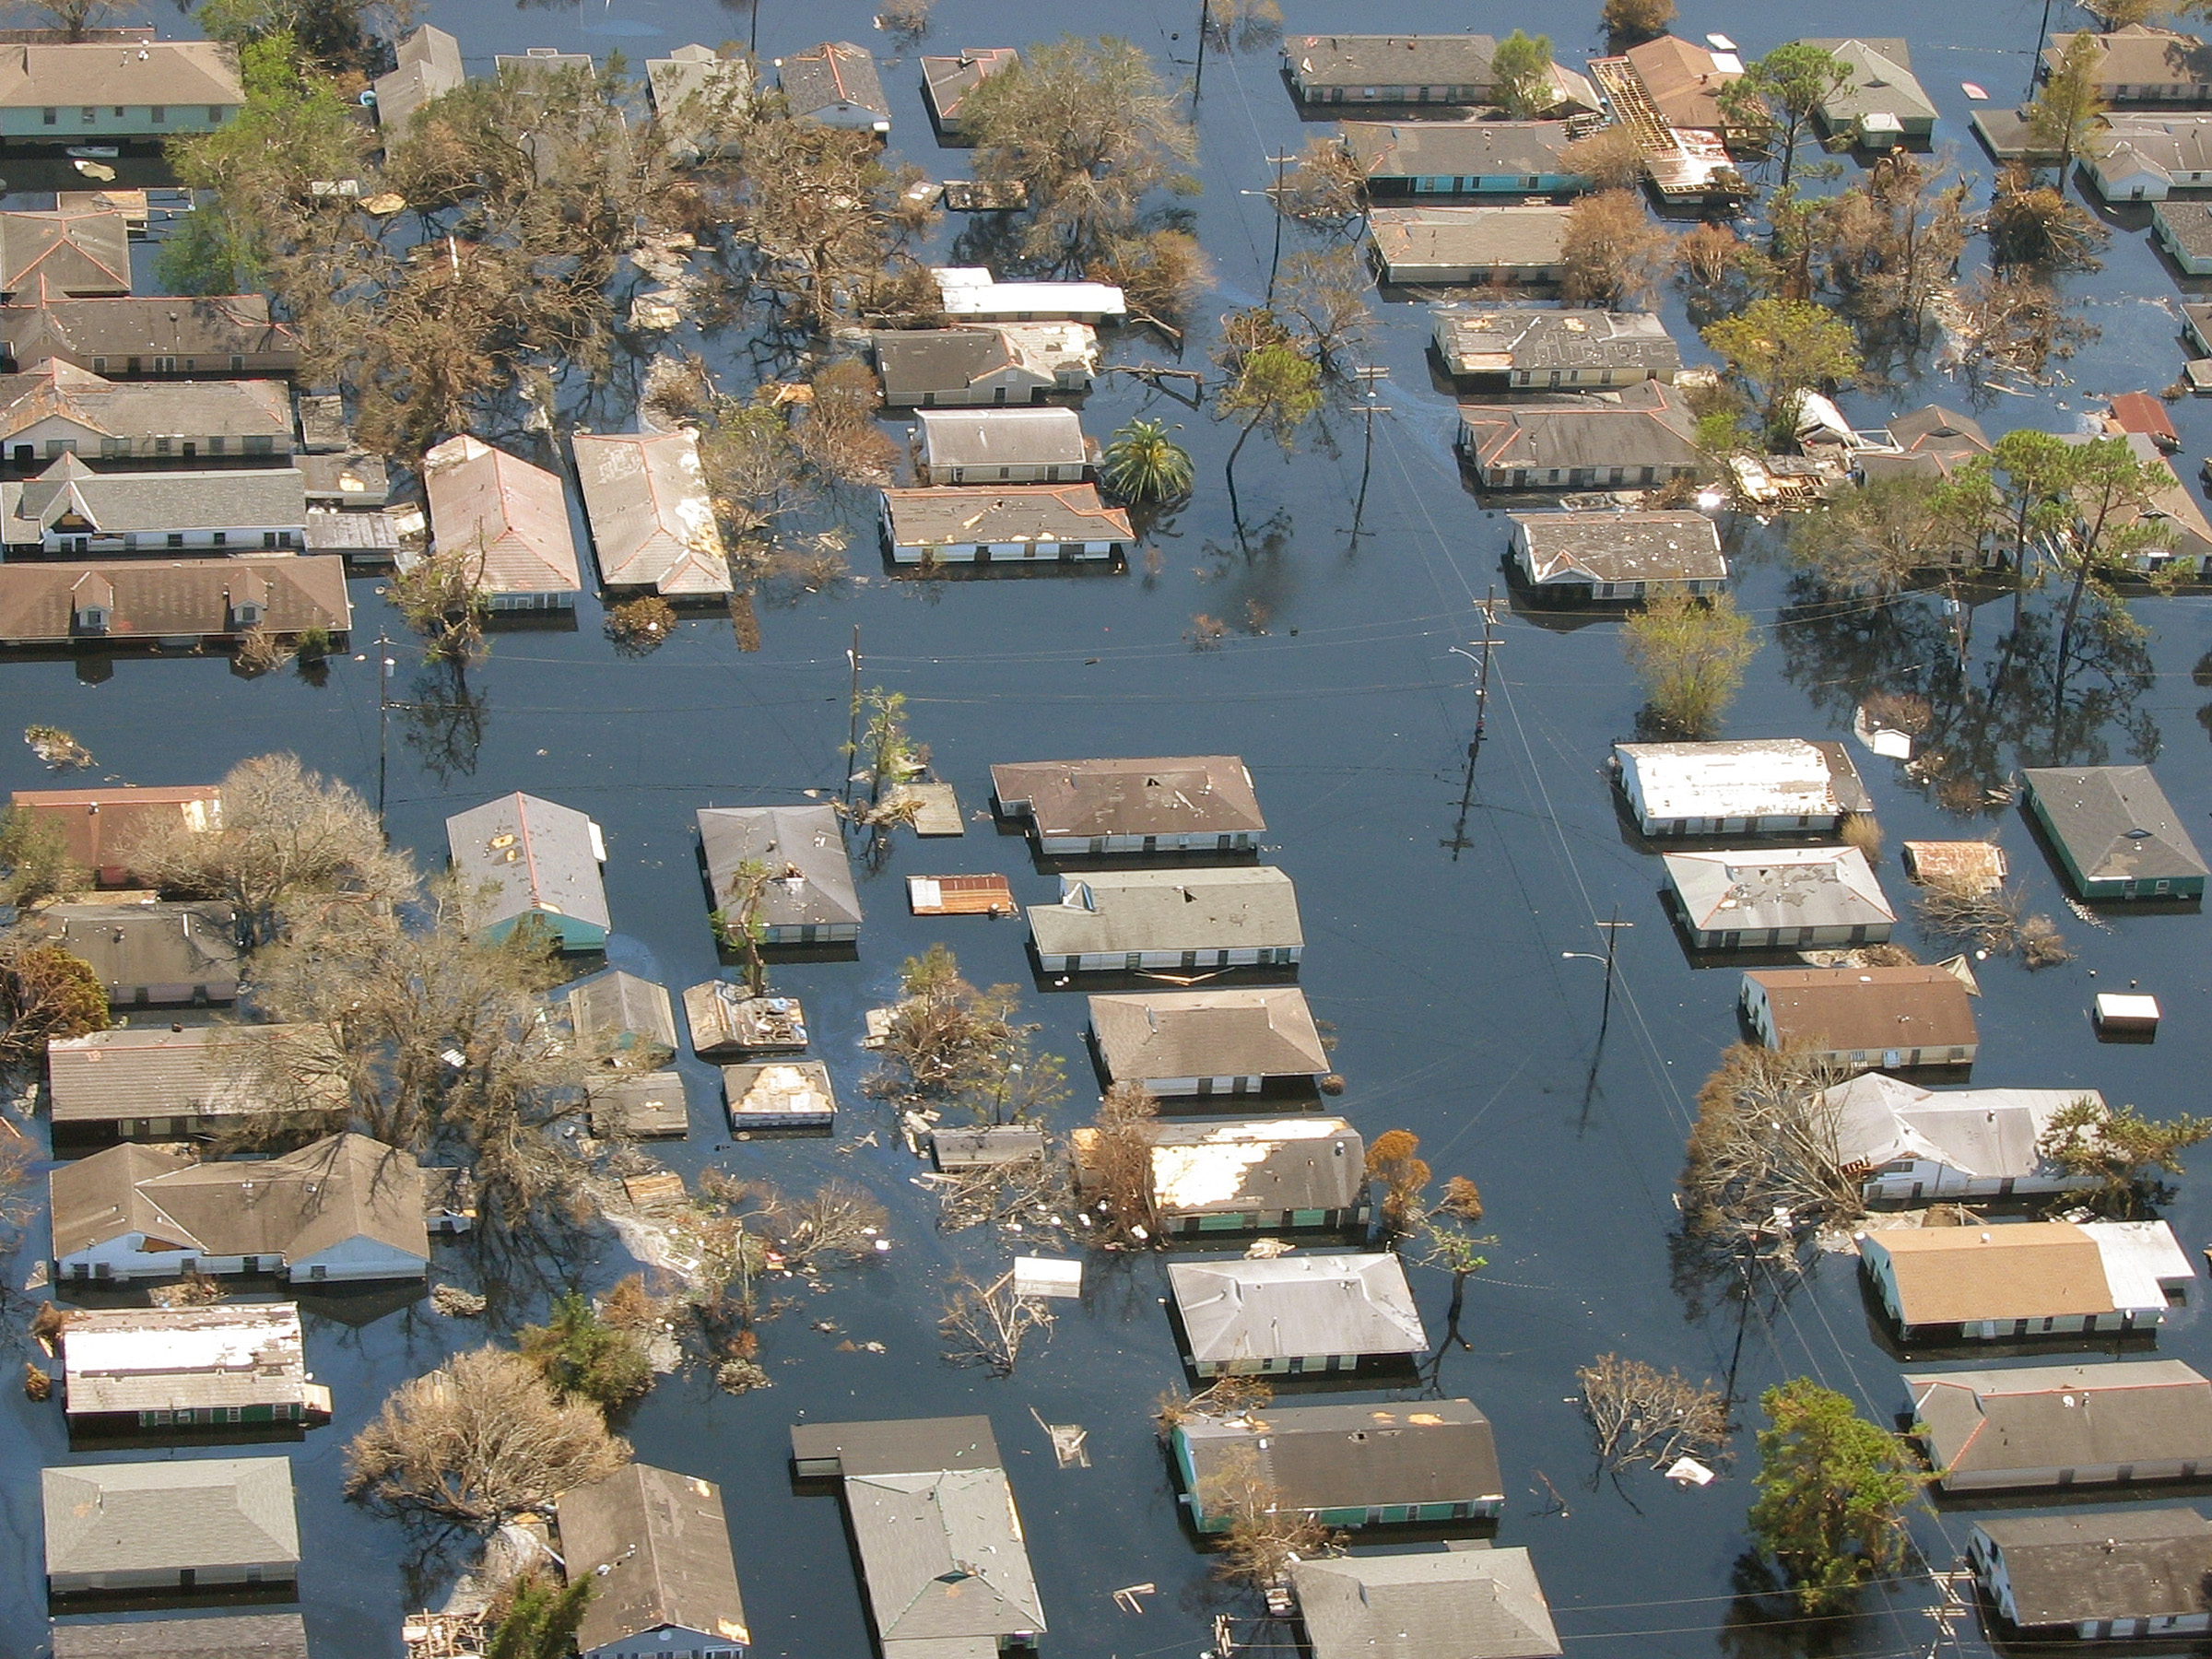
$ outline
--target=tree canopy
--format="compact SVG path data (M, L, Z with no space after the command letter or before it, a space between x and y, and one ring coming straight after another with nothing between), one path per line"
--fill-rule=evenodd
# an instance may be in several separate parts
M1728 374L1754 398L1770 441L1787 443L1794 434L1800 394L1857 374L1862 365L1850 326L1830 310L1806 300L1766 297L1754 300L1738 314L1721 319L1702 329L1703 341L1724 359Z
M1732 126L1768 135L1779 147L1781 160L1780 184L1786 189L1791 182L1797 148L1808 133L1813 111L1848 78L1849 69L1826 50L1802 41L1786 42L1747 65L1743 76L1722 87L1716 96Z
M1779 1566L1806 1614L1833 1614L1848 1607L1862 1583L1899 1568L1908 1548L1907 1515L1927 1479L1900 1438L1860 1417L1848 1398L1804 1377L1766 1389L1759 1402L1771 1425L1758 1433L1760 1465L1747 1526L1756 1547Z

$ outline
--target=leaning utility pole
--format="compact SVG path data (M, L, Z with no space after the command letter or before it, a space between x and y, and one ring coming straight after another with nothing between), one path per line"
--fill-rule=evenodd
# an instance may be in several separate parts
M378 662L379 743L379 769L377 815L381 829L384 821L388 767L388 714L391 705L388 694L388 674L394 662L389 653L390 641L381 630L377 641Z
M1203 73L1207 36L1210 27L1210 0L1202 0L1202 6L1193 89L1193 103L1194 114L1202 91Z
M1471 747L1471 757L1478 751L1486 733L1488 691L1493 650L1500 641L1492 637L1499 602L1492 583L1486 598L1478 606L1483 617L1484 635L1480 642L1479 676L1477 688L1477 713Z

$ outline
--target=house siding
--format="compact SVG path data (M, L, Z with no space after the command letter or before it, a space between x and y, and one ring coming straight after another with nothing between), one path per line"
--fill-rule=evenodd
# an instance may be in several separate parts
M1068 955L1039 955L1040 963L1050 972L1129 971L1264 966L1295 966L1302 959L1302 945L1188 950L1159 950Z
M1100 837L1038 837L1041 849L1050 856L1115 856L1133 853L1252 851L1257 844L1254 835L1247 830L1215 833L1171 833L1141 836L1113 835ZM1000 803L1008 813L1028 813L1028 803Z
M74 145L91 140L114 141L124 140L160 141L176 135L209 133L235 119L241 106L229 103L150 106L77 105L0 107L0 140L29 144ZM50 124L45 118L50 107L55 118Z
M2070 886L2084 899L2122 900L2201 899L2206 889L2203 876L2186 876L2144 880L2091 879L2080 869L2070 846L2053 825L2041 795L2030 787L2028 805L2066 873Z
M255 1564L235 1564L183 1570L91 1572L59 1572L48 1574L49 1590L55 1595L183 1588L188 1577L194 1588L291 1583L297 1579L297 1564L289 1561Z
M582 1651L582 1659L742 1659L747 1646L723 1635L707 1633L682 1627L662 1625Z

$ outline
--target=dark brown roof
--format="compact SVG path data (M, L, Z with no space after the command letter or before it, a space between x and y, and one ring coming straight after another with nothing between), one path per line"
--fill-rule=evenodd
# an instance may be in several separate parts
M335 634L350 628L351 615L343 559L334 555L165 560L134 559L76 563L0 563L0 641L15 643L66 643L80 640L124 644L174 638L212 639L237 633L231 598L257 584L266 594L262 627L270 633L288 634L317 629ZM112 611L103 634L78 634L74 625L79 589L111 598Z
M597 1574L597 1585L577 1633L577 1646L585 1652L669 1626L744 1645L750 1643L720 1488L709 1481L635 1462L604 1481L561 1493L557 1508L562 1547L571 1579L584 1571Z
M1820 1040L1825 1050L1874 1051L1974 1045L1979 1034L1964 984L1939 966L1886 968L1820 968L1754 970L1745 976L1765 988L1780 1041Z
M1502 1484L1490 1422L1471 1401L1457 1399L1370 1405L1351 1404L1265 1407L1231 1418L1194 1413L1177 1426L1200 1484L1246 1452L1256 1459L1259 1474L1285 1506L1308 1510L1502 1500Z
M835 1457L845 1477L1001 1467L1002 1462L987 1416L962 1417L794 1425L790 1432L794 1461L810 1463Z
M1109 759L999 764L992 768L994 793L1004 808L1027 811L1042 838L1263 831L1265 827L1247 768L1235 756L1186 756L1161 758Z

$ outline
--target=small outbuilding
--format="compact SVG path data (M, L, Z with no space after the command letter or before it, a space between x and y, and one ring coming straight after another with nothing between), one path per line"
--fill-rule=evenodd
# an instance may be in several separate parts
M147 901L132 903L49 905L36 913L36 924L46 939L88 964L102 984L112 1006L232 1003L238 992L241 954L235 910L225 901Z
M1887 942L1897 917L1862 851L1848 846L1665 853L1664 864L1678 917L1694 948L1714 950L1832 947Z
M664 1069L643 1074L616 1072L592 1077L585 1086L586 1105L594 1135L626 1135L637 1138L680 1137L688 1134L689 1126L686 1094L680 1074Z
M1167 1271L1184 1344L1183 1360L1198 1376L1349 1372L1380 1365L1406 1364L1427 1349L1427 1335L1399 1259L1394 1253L1338 1254L1300 1253L1267 1258L1233 1258L1171 1263Z
M224 1592L288 1584L296 1580L300 1556L289 1460L276 1456L74 1465L42 1471L47 1583L54 1598L90 1593Z
M812 805L700 809L696 816L712 900L718 911L727 904L745 865L765 865L771 875L754 919L761 944L781 947L853 942L859 937L863 915L840 821L832 806Z
M1918 885L1951 885L1980 892L2000 891L2009 873L2007 857L2002 846L1994 841L1907 841L1900 844L1901 862L1908 877Z
M1966 1547L1969 1565L2006 1634L2031 1640L2116 1641L2183 1637L2212 1630L2212 1522L2185 1505L2162 1505L2083 1514L1993 1517L1974 1524Z
M2064 769L2023 769L2027 805L2053 845L2075 892L2088 900L2202 899L2208 867L2147 766L2132 765Z
M1870 812L1873 802L1843 743L1782 738L1672 743L1622 743L1613 749L1617 780L1642 835L1719 837L1834 831L1847 816Z
M1799 1047L1822 1063L1856 1072L1877 1066L1885 1071L1928 1066L1971 1066L1978 1052L1978 1030L1966 983L1942 966L1765 969L1746 972L1739 996L1744 1021L1759 1042L1771 1049Z
M452 865L464 886L471 925L485 937L503 938L527 917L547 930L561 951L603 949L612 924L602 874L606 850L600 827L585 813L519 791L445 820Z
M1294 986L1152 992L1089 997L1089 1025L1108 1083L1140 1083L1159 1098L1254 1095L1273 1084L1311 1084L1330 1068L1327 1053L1302 991Z
M1061 877L1061 900L1030 907L1031 942L1043 971L1050 973L1295 966L1303 955L1303 937L1294 883L1278 867L1245 866L1111 872Z
M580 1659L662 1659L663 1655L695 1654L703 1659L744 1659L751 1644L721 1489L709 1480L633 1462L604 1480L561 1492L556 1508L562 1553L570 1581L593 1574L597 1583L574 1636Z
M633 1060L641 1049L669 1056L677 1051L679 1044L672 1001L665 986L618 970L611 970L574 984L563 996L572 1031L593 1054L621 1056Z
M1903 1377L1913 1434L1924 1446L1939 1487L1948 1495L2194 1480L2212 1470L2212 1382L2179 1359L2133 1359L2090 1364L1907 1373Z
M1194 1525L1206 1535L1229 1530L1236 1512L1221 1488L1249 1468L1269 1490L1277 1508L1304 1513L1332 1530L1496 1518L1503 1507L1502 1481L1490 1422L1471 1400L1451 1399L1411 1404L1274 1406L1230 1416L1193 1412L1176 1422L1170 1440Z
M733 1130L749 1132L786 1129L829 1129L834 1127L836 1101L828 1066L818 1061L784 1061L723 1066L724 1089Z
M1729 569L1713 522L1696 512L1655 510L1610 512L1512 513L1512 549L1518 572L1540 599L1579 604L1638 602L1658 593L1700 595L1720 594L1729 589Z

